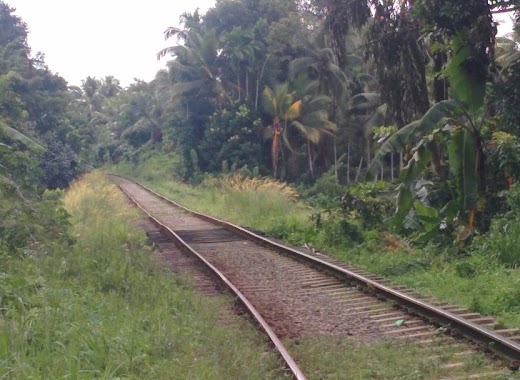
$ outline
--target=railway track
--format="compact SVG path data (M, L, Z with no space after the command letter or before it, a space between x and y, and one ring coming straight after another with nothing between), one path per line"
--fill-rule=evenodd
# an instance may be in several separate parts
M174 243L183 253L176 249L163 256L178 270L188 269L193 274L193 258L204 265L204 269L197 269L194 274L203 292L212 292L223 286L232 292L265 332L283 359L294 378L304 380L305 376L280 340L324 336L345 337L359 343L368 343L384 340L394 342L397 349L402 344L413 344L420 347L421 359L438 366L436 373L437 378L456 379L482 379L509 378L520 362L520 329L500 329L493 319L435 299L421 297L405 287L393 284L385 279L349 266L322 255L318 256L274 242L238 226L190 211L130 179L112 175L113 180L130 199L147 214L155 227L148 230L159 247ZM476 366L472 358L479 352L486 351L498 356L486 355L484 364ZM212 273L213 282L207 280L207 273Z

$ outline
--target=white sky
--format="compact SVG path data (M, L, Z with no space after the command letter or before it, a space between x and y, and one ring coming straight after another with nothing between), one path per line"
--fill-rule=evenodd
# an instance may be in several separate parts
M39 51L45 53L47 64L52 71L61 75L72 85L79 85L88 75L100 78L111 74L120 80L123 86L128 85L136 78L148 81L154 78L156 72L165 66L166 59L157 62L156 53L163 48L177 43L174 38L165 43L163 33L168 26L178 26L179 16L184 12L194 12L198 7L202 13L215 4L215 0L192 0L186 1L169 0L3 0L17 11L15 13L27 23L29 30L29 41L33 54Z
M184 12L192 12L199 8L202 14L215 4L215 0L191 0L185 1L171 0L3 0L17 10L16 14L27 23L29 30L29 41L33 54L39 51L45 53L47 64L52 71L61 75L72 85L79 85L88 75L100 78L111 74L120 80L123 86L127 86L136 78L148 81L154 78L156 72L165 66L166 59L157 62L156 53L163 48L176 43L175 38L165 43L162 32L169 26L178 26L179 16ZM511 30L511 23L508 19L508 15L503 14L498 16L506 22L499 27L499 36Z

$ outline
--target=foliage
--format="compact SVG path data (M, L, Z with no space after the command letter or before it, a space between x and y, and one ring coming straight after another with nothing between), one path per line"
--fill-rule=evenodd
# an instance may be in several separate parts
M2 256L2 272L0 278L0 338L0 376L21 379L39 377L60 378L69 376L106 378L110 377L151 379L171 377L173 373L195 378L278 378L279 363L274 354L264 355L268 350L263 339L246 322L229 318L229 310L232 306L226 298L201 298L196 296L185 281L158 266L150 257L151 249L146 246L146 236L133 225L137 217L135 211L129 208L123 194L100 174L90 174L66 192L64 200L71 215L71 229L77 239L73 248L55 241L37 247L22 259ZM221 317L226 314L226 326L222 326Z
M219 172L222 166L222 162L226 161L230 166L234 165L239 168L246 166L250 168L259 167L263 165L263 159L261 155L261 141L258 136L262 121L255 112L250 109L247 105L241 105L229 111L225 109L217 111L210 117L209 126L204 132L204 139L199 144L199 150L204 169L213 173Z
M507 210L505 213L497 215L492 221L489 233L479 237L471 247L472 251L477 251L484 252L491 257L495 258L501 263L509 267L517 268L520 264L520 255L516 247L520 244L519 238L520 228L518 221L518 217L520 210L520 186L516 183L506 191L506 200Z
M139 155L135 155L135 160L123 160L117 163L113 168L118 172L125 175L143 178L146 180L169 179L175 179L180 180L186 178L186 168L179 153L175 151L167 153L160 151L152 151ZM107 166L107 171L112 169L112 166Z
M374 183L368 183L355 185L348 187L346 192L341 199L341 210L346 215L350 215L355 218L359 218L366 228L375 228L383 226L384 222L391 214L393 208L393 204L388 184L381 181Z
M341 196L345 193L345 187L338 183L337 179L334 173L329 171L318 178L311 187L303 191L305 200L314 206L323 207L327 209L338 207Z
M53 135L49 135L45 137L48 142L46 151L42 154L39 165L41 172L41 182L46 189L66 188L82 171L82 169L78 163L77 156L70 147L55 139Z
M0 210L2 217L0 224L0 257L4 254L19 256L31 256L43 244L47 242L71 242L67 233L68 215L58 202L48 198L48 194L43 200L22 198L18 188L13 184L2 181L0 185Z
M513 52L517 54L515 55L510 63L505 63L505 66L502 70L502 74L494 89L494 96L496 100L497 108L497 112L500 116L501 125L501 129L514 135L519 136L520 132L518 128L520 124L520 93L518 89L520 84L520 53L516 44L516 42L512 47Z

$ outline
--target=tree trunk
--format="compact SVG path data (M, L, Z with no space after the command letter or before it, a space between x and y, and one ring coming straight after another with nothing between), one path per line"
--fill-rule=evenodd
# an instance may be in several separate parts
M351 145L351 141L349 138L347 145L347 184L350 184L351 181L350 176L350 166L351 162L350 151Z
M245 98L246 100L249 99L249 74L247 70L246 71L246 91Z
M370 141L370 138L367 137L366 143L367 157L367 167L369 167L371 163Z
M354 183L357 183L359 179L363 162L364 158L363 156L362 156L359 163L354 181Z
M265 68L270 57L270 55L268 55L265 60L262 67L259 78L258 76L256 82L255 106L255 110L258 110L259 89L261 79L262 79L265 69Z
M394 177L394 154L392 153L390 153L391 167L391 182L393 182L395 178Z
M334 168L336 183L339 183L338 173L338 169L337 148L337 140L335 136L333 137L334 141Z
M314 173L312 159L312 155L310 142L311 141L307 140L307 151L309 168L310 178L313 179L314 177Z
M237 82L238 84L238 101L241 102L241 86L240 75L240 71L237 76L238 80Z

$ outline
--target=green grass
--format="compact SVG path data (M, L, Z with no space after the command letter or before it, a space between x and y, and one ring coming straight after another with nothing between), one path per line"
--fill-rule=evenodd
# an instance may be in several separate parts
M0 253L0 379L56 379L60 378L83 379L272 379L284 377L278 359L269 349L263 337L244 320L227 318L223 327L221 321L231 304L227 298L207 298L196 295L183 280L157 267L150 258L151 250L145 245L145 234L132 226L136 216L120 193L98 176L90 176L69 190L64 202L72 216L72 230L76 243L71 247L60 244L40 246L29 255L19 259Z
M470 255L460 256L454 247L442 248L430 245L424 248L388 249L390 245L379 231L357 229L362 238L353 240L356 225L341 226L324 218L321 228L317 229L315 223L309 219L317 210L301 202L296 204L288 202L282 197L272 196L265 198L263 194L230 193L208 183L195 187L155 177L145 182L156 190L190 208L226 219L238 224L258 229L297 245L310 243L332 256L411 287L425 295L431 295L497 318L498 322L505 326L520 327L520 271L505 265L498 252L504 247L512 249L518 236L511 238L498 230L488 236L479 238L474 244ZM304 371L312 378L350 379L379 378L397 378L410 379L434 377L442 374L436 361L416 360L419 355L412 346L397 349L388 342L354 347L352 341L321 338L286 342L290 350L298 359ZM479 355L477 362L469 362L470 368L482 364L482 359ZM515 225L510 225L510 230L515 232Z
M352 226L341 226L337 223L327 222L326 218L321 228L317 229L309 218L316 210L301 202L292 203L281 197L269 194L227 192L213 186L195 187L156 177L146 182L160 192L192 209L220 217L238 224L260 230L296 245L310 243L332 256L411 287L425 295L431 295L487 315L494 315L500 324L520 328L520 269L510 269L499 261L501 246L510 250L518 237L496 232L488 238L487 244L481 239L470 256L459 256L455 250L429 246L421 249L414 248L388 251L383 237L378 231L361 231L363 242L346 237ZM489 252L489 247L493 248L494 252Z
M307 338L294 342L287 342L288 349L302 362L302 370L307 374L308 378L321 379L397 379L404 380L419 379L442 378L456 373L460 376L478 373L492 372L496 370L503 370L503 366L492 367L483 354L475 354L464 357L455 357L456 348L451 348L445 345L433 345L427 348L412 344L402 343L397 347L395 342L389 340L370 344L361 344L345 339L329 337L320 338ZM451 362L460 362L464 363L461 367L455 370L443 367L442 365ZM508 374L501 377L494 375L494 379L518 378Z

